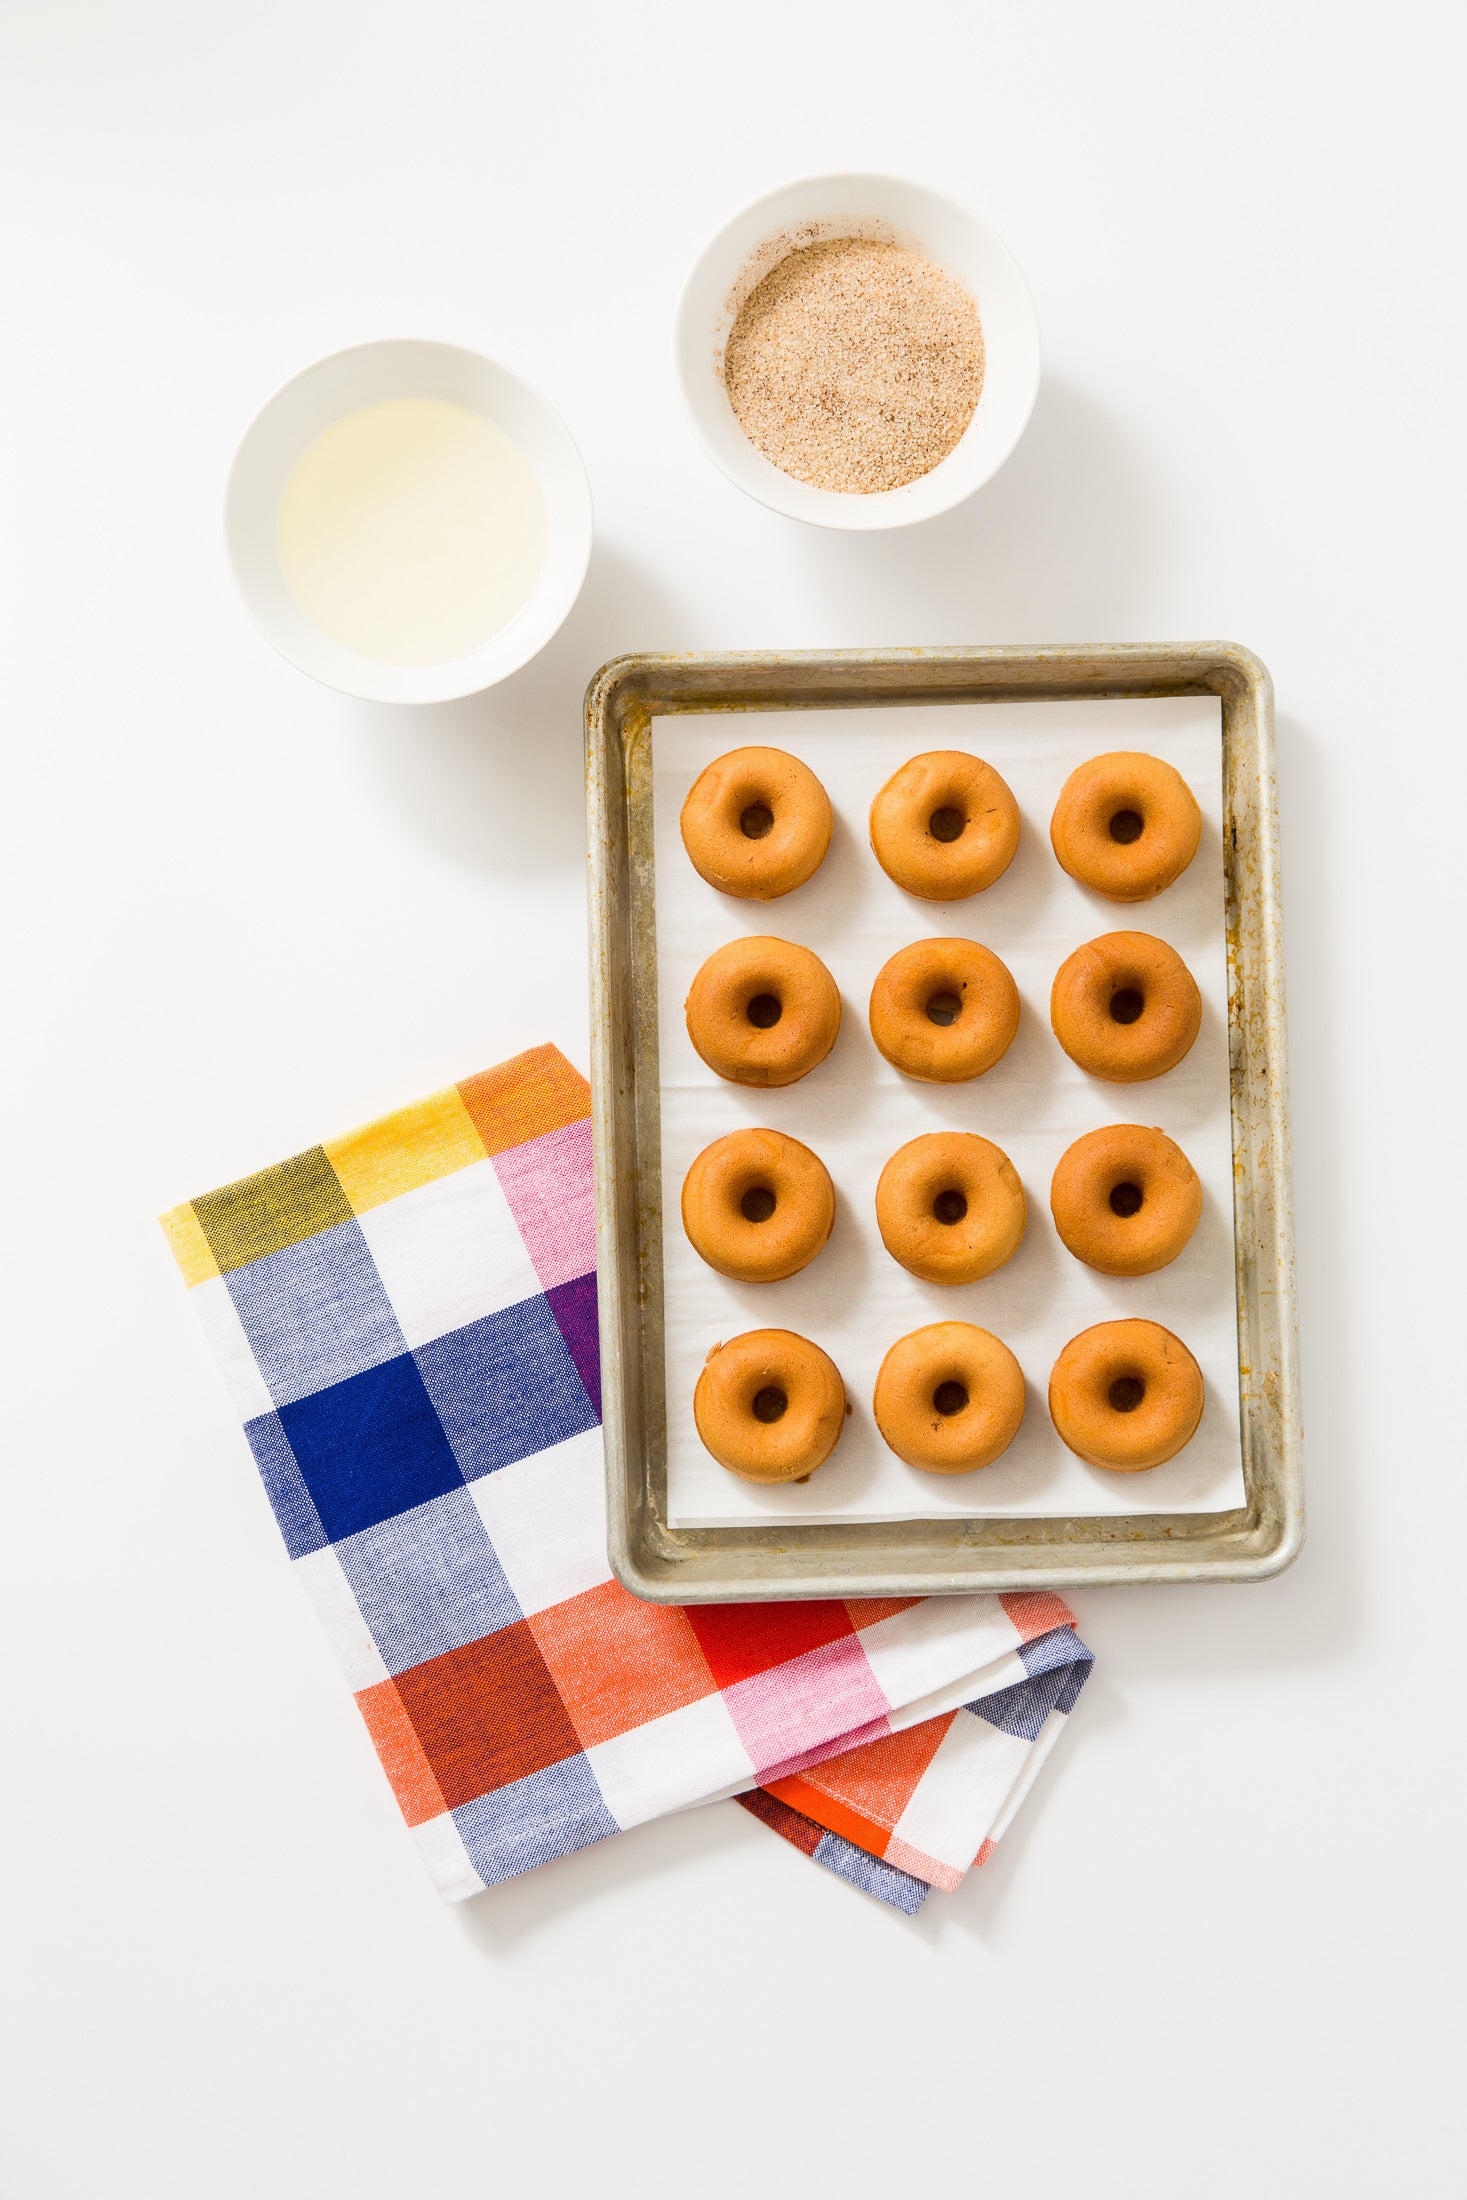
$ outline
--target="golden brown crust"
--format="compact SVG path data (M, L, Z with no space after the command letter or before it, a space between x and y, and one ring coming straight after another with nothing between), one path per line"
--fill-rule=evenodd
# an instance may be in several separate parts
M810 1265L827 1243L835 1216L835 1195L829 1172L817 1155L801 1142L768 1128L751 1128L730 1133L703 1150L689 1169L682 1188L681 1209L685 1232L699 1255L720 1274L745 1282L774 1282L790 1277Z
M1204 1383L1194 1356L1174 1334L1152 1321L1133 1319L1097 1324L1070 1341L1056 1360L1049 1384L1049 1408L1055 1428L1068 1447L1086 1462L1109 1471L1128 1473L1148 1470L1172 1458L1190 1441L1199 1424L1204 1406Z
M893 955L879 973L872 990L869 1011L870 1030L880 1053L902 1073L920 1081L952 1083L973 1079L994 1066L1011 1045L1019 1023L1019 996L1010 972L995 954L971 939L953 937L921 940ZM951 1013L951 1021L937 1020Z
M907 1334L888 1350L877 1376L873 1402L875 1420L886 1443L904 1462L928 1472L947 1475L971 1472L991 1464L1011 1443L1022 1421L1025 1402L1025 1379L1012 1351L991 1333L966 1322L941 1322Z
M1127 903L1150 899L1170 886L1192 862L1200 840L1201 814L1190 787L1171 764L1140 752L1112 752L1082 765L1067 778L1053 813L1050 831L1054 852L1062 867L1081 884L1110 900Z
M1124 931L1100 936L1076 950L1059 969L1051 993L1051 1020L1055 1035L1066 1052L1085 1072L1111 1082L1132 1083L1160 1076L1182 1060L1195 1042L1201 1024L1201 1000L1196 983L1182 958L1166 943L1145 933Z
M772 937L749 937L732 942L710 955L696 975L684 1006L691 1044L708 1066L728 1081L761 1088L782 1087L798 1081L827 1057L836 1041L841 1019L840 995L826 967L809 949Z
M844 1386L835 1365L819 1347L795 1333L778 1329L751 1331L713 1348L699 1377L694 1394L694 1416L700 1438L713 1457L729 1471L745 1479L768 1484L802 1480L826 1461L839 1439L847 1412Z
M807 881L822 863L832 836L832 809L823 785L802 761L776 748L752 746L726 753L707 766L690 789L681 810L680 827L686 852L698 873L719 891L741 898L768 900L783 896Z
M1059 1237L1074 1256L1102 1273L1129 1278L1151 1273L1172 1262L1190 1241L1202 1213L1202 1187L1184 1152L1159 1129L1129 1124L1100 1128L1076 1140L1061 1157L1051 1183L1051 1210Z
M951 1285L972 1282L992 1272L1010 1258L1022 1238L1026 1220L1026 1200L1022 1184L1009 1158L993 1143L972 1133L940 1132L921 1135L902 1146L884 1167L874 1196L878 1225L885 1248L906 1270L930 1282Z
M1020 812L1010 789L993 766L965 752L945 750L924 753L906 762L885 784L872 802L869 824L871 845L884 871L904 890L927 901L946 902L967 898L991 886L1009 867L1019 842Z

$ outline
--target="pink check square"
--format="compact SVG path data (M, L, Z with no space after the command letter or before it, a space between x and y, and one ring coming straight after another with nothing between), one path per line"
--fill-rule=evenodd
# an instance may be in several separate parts
M593 1271L596 1260L592 1126L588 1120L575 1122L494 1156L494 1167L543 1292Z
M762 1779L805 1763L837 1741L843 1750L888 1731L888 1703L855 1636L846 1636L724 1689L724 1699L738 1735Z

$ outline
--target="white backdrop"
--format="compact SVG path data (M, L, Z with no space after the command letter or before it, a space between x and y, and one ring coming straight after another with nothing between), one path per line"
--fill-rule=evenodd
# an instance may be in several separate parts
M859 2200L976 2189L1211 2198L1448 2191L1449 2005L1460 1972L1462 1551L1460 987L1460 550L1459 63L1448 6L975 0L746 0L738 9L420 0L0 2L5 1035L3 1701L5 2200L375 2200L437 2192L742 2194L754 2178ZM547 1036L585 1062L579 697L597 663L625 648L1195 638L1248 643L1277 679L1312 1532L1296 1571L1263 1588L1092 1593L1077 1600L1098 1675L996 1862L913 1924L889 1916L723 1805L560 1863L454 1913L433 1897L274 1529L153 1213ZM310 687L259 644L233 600L218 538L231 446L262 397L316 354L398 332L485 347L543 387L581 441L598 503L598 542L582 604L544 658L491 697L431 713L359 706ZM842 165L906 171L975 203L1009 239L1037 294L1047 364L1035 420L1006 471L969 506L908 536L804 532L748 503L705 463L678 414L668 332L680 276L715 225L785 177Z

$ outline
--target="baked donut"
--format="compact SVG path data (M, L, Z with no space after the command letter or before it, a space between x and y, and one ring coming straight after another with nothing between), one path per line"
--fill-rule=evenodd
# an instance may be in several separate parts
M805 1479L829 1457L841 1435L847 1410L844 1386L836 1366L822 1349L803 1337L781 1328L750 1331L711 1349L694 1391L694 1416L700 1438L713 1457L730 1472L757 1483L781 1483Z
M1134 1277L1152 1273L1174 1260L1193 1236L1202 1212L1202 1189L1195 1170L1182 1150L1159 1129L1127 1124L1098 1129L1077 1139L1060 1158L1051 1183L1051 1211L1060 1238L1074 1257L1108 1276Z
M692 1164L682 1185L681 1208L684 1230L699 1256L721 1274L743 1282L774 1282L796 1274L816 1258L829 1238L835 1214L834 1188L825 1164L805 1144L772 1129L752 1128L732 1132L707 1147Z
M878 1226L886 1250L909 1272L929 1282L952 1285L975 1281L1000 1267L1017 1248L1026 1226L1026 1194L1011 1162L998 1146L973 1133L940 1132L921 1135L902 1146L885 1164L874 1196Z
M1052 988L1051 1019L1055 1036L1073 1061L1092 1076L1119 1083L1145 1081L1168 1072L1187 1055L1201 1027L1201 1000L1196 983L1182 958L1167 943L1140 932L1116 932L1100 936L1076 950L1060 968Z
M832 809L824 788L813 772L797 758L775 748L752 746L726 753L706 767L690 789L680 813L680 829L687 854L700 876L720 891L741 898L768 900L783 896L807 881L822 863L832 836Z
M873 1401L875 1420L887 1445L906 1463L932 1473L949 1475L969 1472L989 1465L1008 1447L1019 1429L1025 1406L1025 1382L1018 1362L1007 1346L984 1329L962 1322L939 1322L905 1335L886 1353L877 1377Z
M1019 1025L1019 996L1010 972L994 953L969 938L934 938L914 943L891 957L878 974L870 997L869 1020L873 1039L886 1060L911 1079L944 1083L964 1082L987 1072L1007 1052Z
M1011 790L993 767L966 752L946 750L925 753L908 761L884 784L871 805L869 824L871 847L886 874L906 892L930 901L945 902L966 898L991 886L1009 868L1018 844L1021 817Z
M1051 819L1051 842L1062 868L1080 883L1114 902L1134 902L1151 898L1173 884L1195 857L1201 833L1201 813L1189 786L1172 764L1140 752L1112 752L1078 767L1065 782Z
M1203 1377L1191 1352L1173 1333L1150 1320L1126 1319L1094 1325L1070 1341L1058 1357L1049 1380L1049 1407L1054 1426L1066 1445L1089 1464L1116 1472L1141 1472L1168 1461L1190 1441L1200 1422L1204 1401Z
M710 955L695 976L684 1006L689 1039L704 1062L725 1080L748 1086L781 1087L798 1081L827 1057L836 1040L842 1015L839 992L825 965L809 949L772 937L747 937L732 942Z

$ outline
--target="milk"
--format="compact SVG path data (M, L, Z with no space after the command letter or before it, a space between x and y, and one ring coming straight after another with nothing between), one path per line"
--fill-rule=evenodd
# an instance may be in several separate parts
M516 444L495 423L469 408L437 399L403 399L368 406L341 419L316 438L297 463L282 493L277 520L277 550L282 573L303 615L333 640L359 655L406 667L464 656L504 627L531 597L543 562L548 532L544 500L534 473Z

